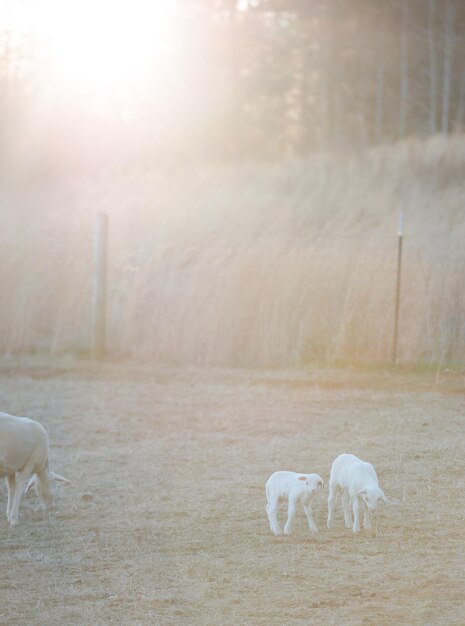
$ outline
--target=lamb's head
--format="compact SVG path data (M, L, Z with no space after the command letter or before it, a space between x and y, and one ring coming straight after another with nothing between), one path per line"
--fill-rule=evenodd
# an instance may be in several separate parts
M361 497L364 502L370 511L374 511L382 500L386 505L387 499L383 491L377 486L368 487L361 490L356 494Z
M305 475L299 476L299 480L305 481L307 487L312 494L316 493L322 489L324 485L323 479L317 474L309 474Z

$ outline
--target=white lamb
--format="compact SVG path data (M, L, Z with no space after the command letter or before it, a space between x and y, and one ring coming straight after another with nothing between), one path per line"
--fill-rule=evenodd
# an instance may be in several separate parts
M7 516L11 526L17 525L19 517L19 507L22 495L31 483L35 484L37 493L41 501L46 508L50 507L53 499L52 490L52 480L70 483L67 479L49 469L49 440L46 430L40 423L25 417L17 417L0 412L0 478L6 478L8 496L7 511Z
M312 512L311 501L316 493L323 488L323 479L317 474L301 474L290 471L277 471L271 475L267 481L266 486L267 505L266 509L268 516L271 529L275 535L281 535L281 530L277 520L277 510L282 503L288 500L288 518L284 528L284 533L288 535L291 533L292 522L296 509L297 502L302 505L307 517L310 531L314 533L319 532L314 521Z
M363 506L364 514L363 526L367 530L371 528L370 512L375 510L381 500L387 504L387 498L379 487L377 475L373 466L351 454L342 454L334 460L331 469L329 484L328 511L327 527L331 528L333 521L335 501L336 495L340 493L343 512L346 527L352 527L354 533L358 533L360 529L360 500ZM352 503L353 514L354 518L353 523L349 503Z

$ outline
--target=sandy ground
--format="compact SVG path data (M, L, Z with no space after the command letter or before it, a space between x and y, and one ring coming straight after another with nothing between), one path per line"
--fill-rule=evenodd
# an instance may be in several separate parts
M457 626L465 624L465 531L464 380L457 374L423 374L317 369L296 372L266 371L170 369L146 365L115 363L100 365L69 361L9 361L0 362L0 410L37 419L50 430L52 467L72 480L72 486L59 488L50 525L31 493L22 501L20 525L10 532L4 515L0 525L0 623L10 625L106 624L215 625L438 625ZM383 490L397 503L379 508L375 515L373 536L344 529L339 505L334 529L328 533L325 526L327 489L314 508L320 534L311 537L302 511L298 514L292 537L273 537L265 513L264 485L268 475L279 468L319 473L327 480L332 460L341 452L352 452L375 463ZM0 508L7 506L3 483L0 489Z

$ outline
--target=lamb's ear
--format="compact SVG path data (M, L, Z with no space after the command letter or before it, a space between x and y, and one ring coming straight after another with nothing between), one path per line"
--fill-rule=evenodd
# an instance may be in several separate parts
M51 470L50 473L50 477L54 480L58 482L62 482L66 484L71 484L71 482L67 479L62 476Z
M299 480L305 481L306 480L306 476L299 476L298 479Z
M363 496L363 495L367 496L367 491L364 489L361 490L356 493L357 496Z
M388 503L388 499L385 495L383 491L381 491L381 497L384 503L386 504Z

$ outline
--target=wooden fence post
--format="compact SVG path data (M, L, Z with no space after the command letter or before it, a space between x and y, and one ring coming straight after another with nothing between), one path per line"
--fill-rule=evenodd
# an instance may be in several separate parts
M105 357L105 333L107 273L108 224L108 218L106 214L102 213L98 213L96 217L94 237L93 266L92 291L92 359L99 359Z

